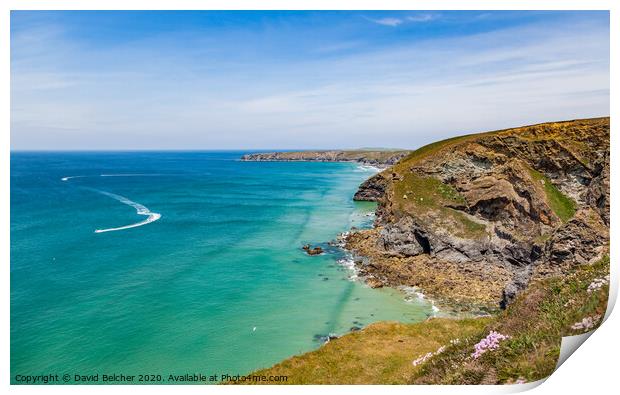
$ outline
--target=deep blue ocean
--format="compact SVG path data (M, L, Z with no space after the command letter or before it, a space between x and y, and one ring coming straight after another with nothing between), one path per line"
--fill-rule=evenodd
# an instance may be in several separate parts
M381 320L421 321L433 312L428 302L391 289L374 290L355 279L344 252L326 243L353 226L371 226L374 204L351 201L359 184L374 173L353 163L263 162L241 162L241 152L98 152L68 153L15 152L11 153L11 263L11 375L52 373L89 374L244 374L321 346L323 335L348 333L350 328ZM299 248L306 243L324 246L328 253L310 257Z

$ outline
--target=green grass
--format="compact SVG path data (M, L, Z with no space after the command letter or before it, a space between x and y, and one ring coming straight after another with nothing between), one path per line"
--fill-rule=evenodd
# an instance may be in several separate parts
M547 233L540 235L535 238L534 237L534 242L538 244L542 244L546 243L546 241L550 239L552 235L551 233Z
M439 180L433 177L423 177L413 173L407 173L402 180L396 182L394 200L403 204L410 204L427 208L434 208L445 204L460 205L465 204L465 200L463 196L451 186L443 183Z
M605 128L609 129L609 117L585 119L557 122L553 122L530 125L514 128L462 135L431 143L412 151L395 166L392 169L399 172L415 164L419 161L439 152L443 149L462 143L469 140L474 140L481 137L493 136L518 135L520 138L532 141L554 139L558 140L570 146L571 152L581 159L584 163L588 163L587 155L590 150L589 146L581 142L576 142L574 137L566 138L566 134L572 133L583 136L591 134L593 128Z
M534 181L542 183L544 188L548 203L553 212L564 222L566 222L574 216L576 209L576 202L562 193L545 175L533 169L530 169L531 176Z
M482 133L478 133L454 137L428 144L417 149L411 152L390 169L390 171L403 172L407 172L407 168L413 165L417 162L439 152L443 149L456 144L461 143L469 139L473 139L487 135L491 135L497 132L486 132Z
M451 215L462 225L462 229L460 231L456 230L455 233L457 236L468 238L473 238L481 236L486 234L486 226L470 219L462 212L454 210L448 209L452 211Z
M288 375L287 384L497 384L513 382L518 379L533 381L544 378L552 373L558 360L562 336L578 334L582 331L570 329L572 325L586 317L605 315L609 293L608 285L590 293L586 290L593 280L609 275L609 258L606 257L597 263L578 267L568 275L535 282L528 287L507 310L491 317L460 319L435 318L416 324L406 324L387 322L372 324L360 331L351 333L330 342L315 351L290 358L270 368L252 373L258 375ZM510 336L507 340L502 341L497 349L487 352L475 361L471 356L475 344L487 335L491 329ZM446 350L413 367L413 361L429 352L436 352L442 345ZM459 343L451 344L456 338Z
M608 285L592 293L587 292L588 285L596 278L602 278L609 273L609 257L605 258L592 265L579 267L568 276L552 278L534 283L505 311L493 318L488 327L478 333L474 340L461 343L458 347L453 347L430 361L412 377L411 382L426 383L461 384L476 384L485 383L491 379L501 383L511 382L520 378L530 381L535 381L546 377L552 373L558 360L562 336L575 335L584 331L571 329L572 325L586 317L597 316L601 317L605 314L609 293ZM487 335L490 330L496 330L511 337L501 343L498 349L485 353L477 360L473 360L470 355L476 342Z
M429 352L433 352L453 338L455 332L467 337L479 332L488 325L489 318L456 320L452 319L433 319L417 324L405 324L394 322L382 322L370 325L361 331L351 333L331 341L317 350L298 356L290 358L270 368L252 373L258 375L287 375L288 379L285 384L365 384L372 383L395 384L406 384L409 379L421 366L413 366L411 361Z
M424 215L430 211L441 214L447 225L456 225L452 232L457 236L467 238L476 238L486 234L486 227L472 220L464 213L453 208L466 205L465 198L455 189L451 185L445 184L433 177L425 177L412 173L406 173L402 180L395 182L393 200L399 210L410 215Z

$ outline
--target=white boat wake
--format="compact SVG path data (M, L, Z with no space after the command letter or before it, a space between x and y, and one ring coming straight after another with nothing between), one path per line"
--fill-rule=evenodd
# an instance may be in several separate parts
M145 220L135 223L119 227L102 229L97 229L93 232L100 233L123 230L142 226L150 223L156 221L161 218L161 213L151 212L148 208L141 204L133 201L123 196L91 188L86 188L112 198L122 203L135 208L138 215L142 215L147 217ZM137 176L153 176L156 174L101 174L100 177L114 177ZM74 178L97 177L95 176L69 176L60 178L63 181L67 181Z
M83 178L88 176L67 176L69 177L64 177L60 179L63 181L67 181L71 179L78 178Z
M167 174L157 174L151 173L147 174L141 173L125 173L123 174L110 174L88 175L84 175L70 176L62 177L61 180L63 181L67 181L71 179L79 178L98 177L142 177L159 176L163 176Z
M100 229L96 229L94 233L99 233L115 231L128 229L145 225L152 222L156 221L161 218L161 214L152 212L146 207L140 204L130 200L122 196L107 192L103 191L97 191L100 193L110 197L124 204L131 206L135 208L138 215L143 215L148 217L144 220L136 223L114 228Z

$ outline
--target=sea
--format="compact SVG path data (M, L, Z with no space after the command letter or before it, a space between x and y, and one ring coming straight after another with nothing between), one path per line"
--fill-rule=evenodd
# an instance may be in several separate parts
M10 177L10 341L11 383L20 385L28 375L59 375L61 384L82 383L88 377L110 375L147 375L152 383L168 383L169 375L244 375L321 346L330 336L339 336L378 321L420 322L435 313L431 303L419 295L392 288L371 289L356 276L349 253L330 242L352 227L372 227L375 204L351 200L356 188L377 170L354 163L279 162L246 162L238 160L244 152L11 152ZM310 256L300 248L306 244L323 247L322 255Z

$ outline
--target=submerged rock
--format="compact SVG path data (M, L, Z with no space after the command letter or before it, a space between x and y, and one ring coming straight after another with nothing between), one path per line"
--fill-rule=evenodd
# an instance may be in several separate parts
M311 247L309 244L307 244L303 246L302 249L305 250L308 255L318 255L322 253L323 253L323 249L319 246L312 248Z
M328 333L330 334L316 334L313 336L313 340L316 341L324 343L330 342L329 341L337 339L338 337L340 337L333 333Z
M367 284L372 288L382 288L384 285L385 284L381 281L373 277L371 277L366 279L366 284Z

